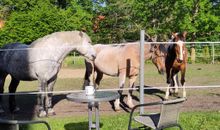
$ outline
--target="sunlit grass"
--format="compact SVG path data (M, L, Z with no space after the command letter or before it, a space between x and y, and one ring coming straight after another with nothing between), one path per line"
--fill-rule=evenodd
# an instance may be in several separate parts
M184 112L180 114L180 118L179 122L183 128L185 130L219 130L220 128L220 123L219 125L220 117L220 113L218 112ZM82 115L82 116L69 117L55 118L50 118L46 119L52 128L52 130L87 130L88 128L88 119L86 115ZM102 115L100 118L101 130L127 130L129 117L129 113L125 114L111 115ZM44 130L45 128L44 126L40 125L30 125L30 127L24 127L20 130ZM131 126L136 127L141 125L136 123L135 123L131 123L134 124ZM168 130L176 130L178 129L172 128L166 129Z

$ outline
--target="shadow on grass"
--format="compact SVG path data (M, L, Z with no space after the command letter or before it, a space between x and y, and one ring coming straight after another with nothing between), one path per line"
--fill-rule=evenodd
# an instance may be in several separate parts
M87 130L88 128L88 122L79 122L77 123L69 123L64 125L65 130ZM100 129L103 125L102 122L101 124L100 122Z
M3 108L4 106L5 113L4 113L0 115L2 119L20 120L29 120L33 119L36 115L35 116L36 111L36 107L37 101L36 102L37 96L35 95L16 95L16 103L17 105L20 109L20 111L13 113L12 114L9 110L8 100L8 96L3 97L3 101L4 103Z
M144 89L144 94L153 95L158 97L162 100L164 100L164 98L165 97L161 96L165 94L165 92L159 89L154 89L153 86L146 86L146 85L143 87L147 89ZM140 88L140 86L136 86L136 88ZM138 92L140 91L138 90L137 90Z
M159 89L154 89L153 86L146 86L145 84L144 88L148 88L150 89L145 89L144 92L144 94L157 96L158 97L162 100L164 100L164 98L165 97L161 96L165 94L165 92ZM124 111L128 113L130 113L130 109L128 105L127 105L125 101L127 99L124 99L128 96L124 94L123 93L120 97L120 106L122 109ZM138 102L140 102L139 97L135 95L132 95L132 99ZM115 110L114 102L115 100L114 101L110 101L110 103L112 107L113 110ZM136 88L140 88L138 87L140 86L136 86ZM139 89L137 90L139 93Z
M66 94L58 94L60 95L56 94L58 95L53 95L53 99L52 102L53 106L54 106L62 100L66 99Z

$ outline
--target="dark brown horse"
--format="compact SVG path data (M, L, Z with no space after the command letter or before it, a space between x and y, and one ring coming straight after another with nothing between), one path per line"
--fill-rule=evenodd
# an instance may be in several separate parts
M174 93L178 93L179 80L178 79L178 73L180 70L181 74L181 84L183 88L183 97L186 97L185 84L185 75L187 63L187 49L185 43L184 43L186 39L186 32L182 32L184 33L172 33L172 42L174 42L174 44L169 44L168 47L166 61L166 70L168 87L166 91L165 99L168 99L169 96L170 86L174 86L175 88L175 89Z

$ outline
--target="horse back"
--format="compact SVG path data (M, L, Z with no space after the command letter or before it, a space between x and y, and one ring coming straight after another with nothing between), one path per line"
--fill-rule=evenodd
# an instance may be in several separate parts
M126 71L133 72L133 71L129 69L135 68L135 69L139 67L139 59L138 54L139 56L137 45L133 44L120 44L118 45L98 45L94 46L97 52L97 56L95 60L95 64L96 68L100 70L102 72L108 75L114 76L118 76L121 70L122 71Z
M5 73L12 75L14 78L19 79L32 79L30 75L29 57L28 56L28 48L29 46L24 44L18 43L10 43L12 44L8 44L2 47L2 51L0 51L0 70Z

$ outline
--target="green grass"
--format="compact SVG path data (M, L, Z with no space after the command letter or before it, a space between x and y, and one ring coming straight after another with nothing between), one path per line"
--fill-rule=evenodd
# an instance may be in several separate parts
M218 112L184 112L180 114L180 118L179 122L183 128L185 130L219 130L220 128L220 122L219 124L220 118L220 113ZM52 130L84 130L88 129L88 121L87 116L77 116L75 117L66 117L61 119L59 118L52 118L46 119L49 123L52 128ZM101 130L127 130L129 115L130 114L119 114L117 115L102 115L100 118ZM45 129L45 127L40 125L31 125L28 127L23 127L23 129L21 130L41 130ZM135 126L139 126L140 125L136 123L132 123L132 126L137 127ZM175 128L170 128L166 130L178 130Z
M83 68L85 66L84 63L85 58L82 56L69 56L65 58L63 62L63 66L66 67L79 68Z

